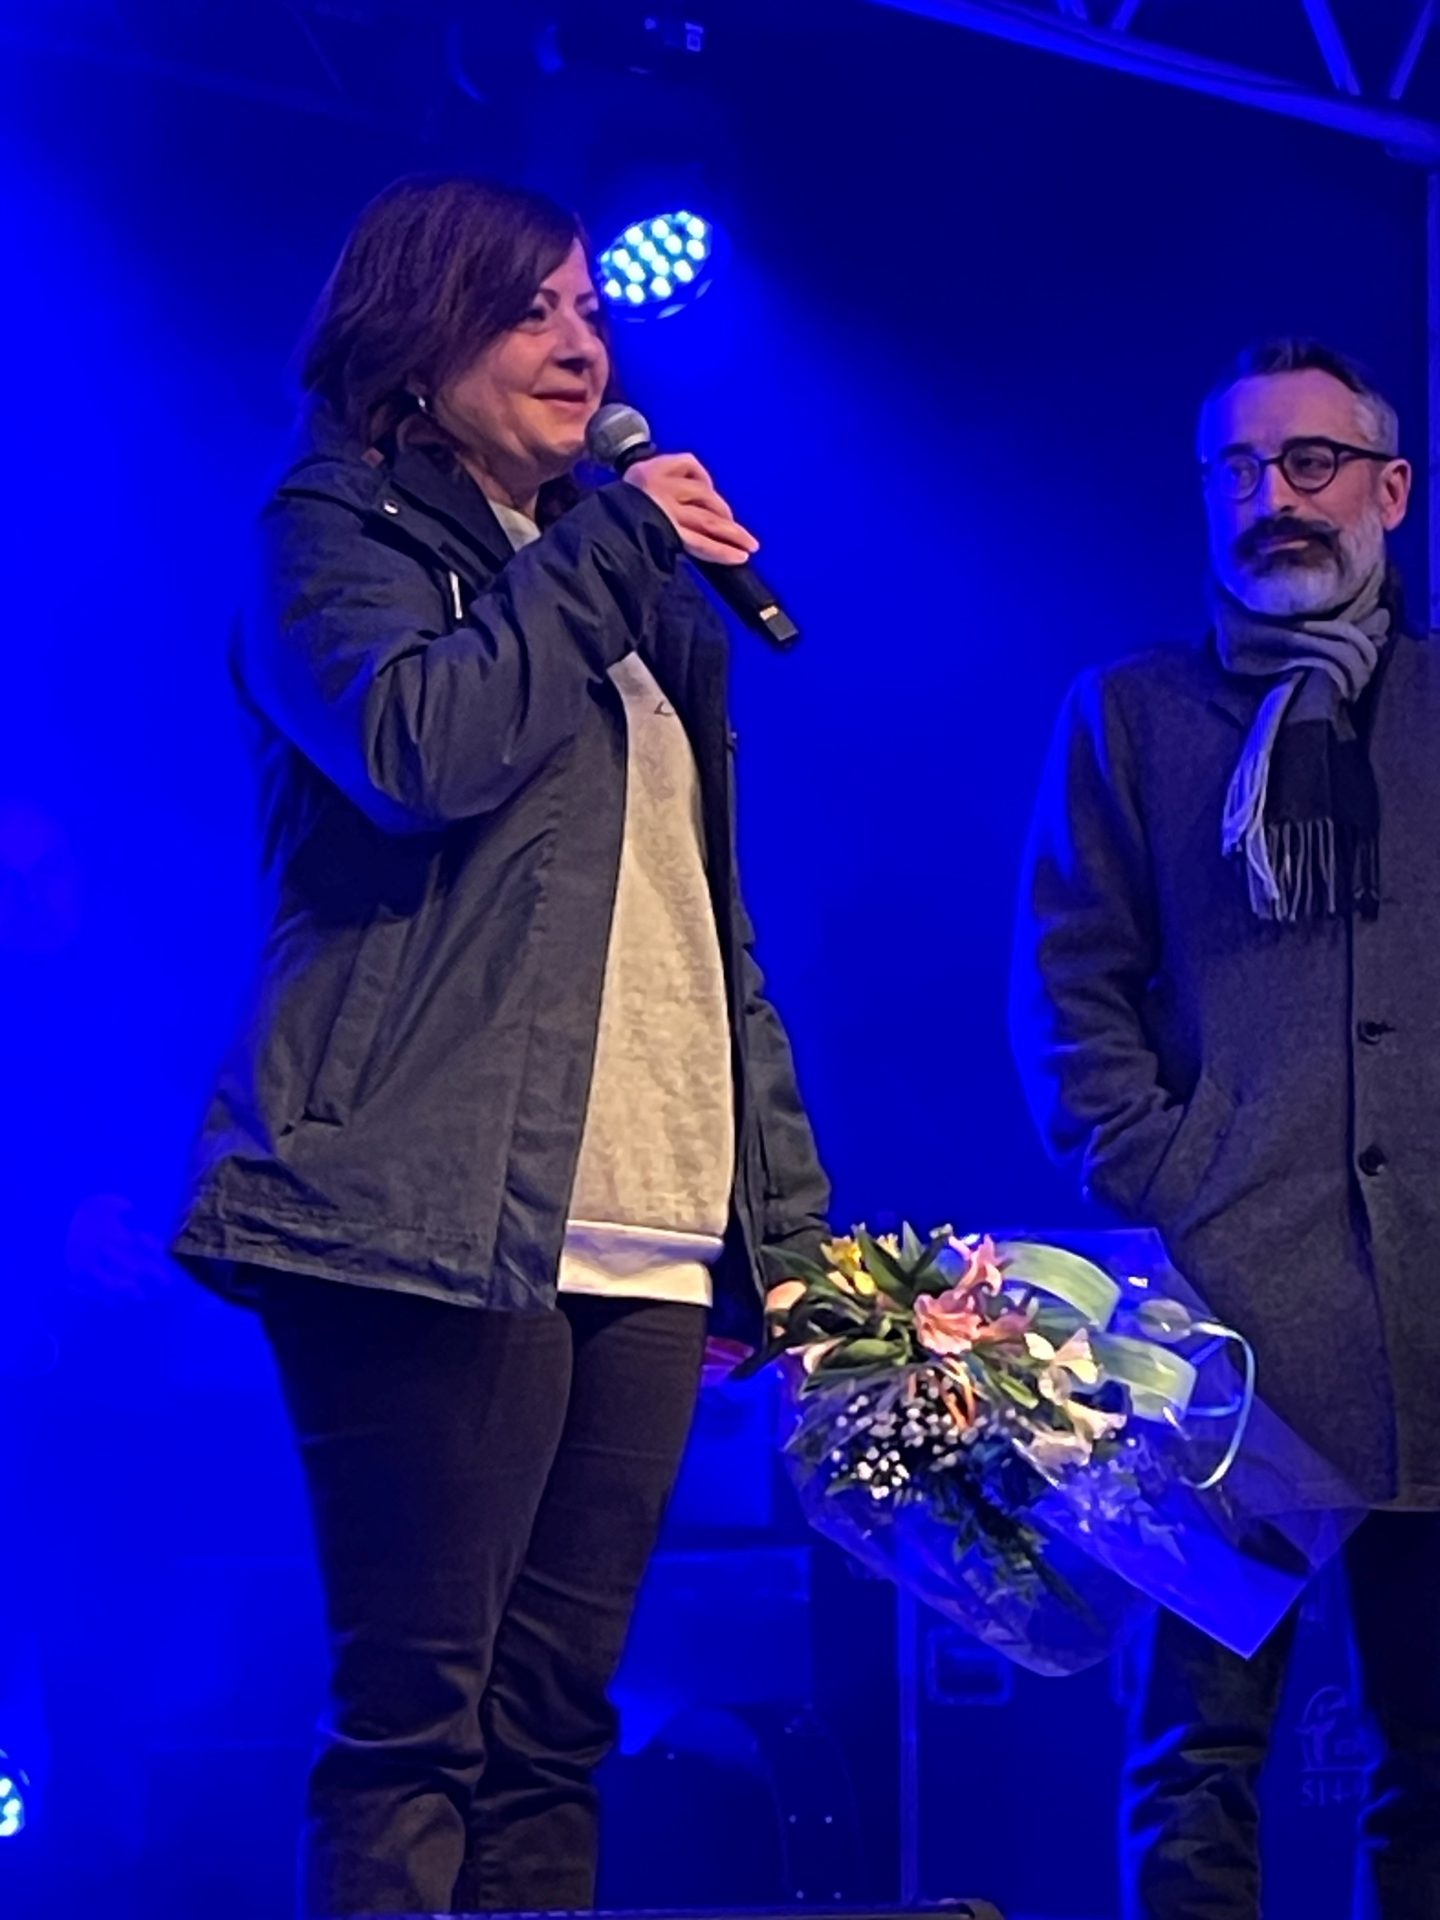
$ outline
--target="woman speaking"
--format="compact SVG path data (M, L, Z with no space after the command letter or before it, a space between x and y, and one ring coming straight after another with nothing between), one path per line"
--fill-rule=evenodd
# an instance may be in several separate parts
M780 1024L762 994L735 872L725 633L680 557L738 564L756 547L693 457L656 456L588 494L571 477L612 376L607 325L577 221L543 198L470 179L402 180L363 212L322 295L307 346L304 445L263 513L234 667L260 735L266 858L276 897L253 1002L206 1116L177 1254L207 1283L259 1307L307 1473L332 1646L331 1708L309 1788L300 1906L310 1916L591 1906L597 1865L594 1772L614 1735L607 1694L692 1416L709 1327L752 1337L766 1281L823 1233L827 1193Z

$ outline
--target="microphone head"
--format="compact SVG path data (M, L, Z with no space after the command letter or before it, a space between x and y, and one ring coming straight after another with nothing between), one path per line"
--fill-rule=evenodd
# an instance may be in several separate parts
M621 471L628 455L632 460L642 448L652 449L651 429L646 419L637 409L625 404L613 403L601 407L590 421L586 436L587 453L598 464Z

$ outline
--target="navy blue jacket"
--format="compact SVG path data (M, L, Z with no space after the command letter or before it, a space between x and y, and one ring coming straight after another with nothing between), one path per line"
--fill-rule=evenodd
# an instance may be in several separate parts
M626 738L622 705L606 669L637 647L685 722L697 758L709 879L729 988L738 1142L731 1227L716 1284L720 1324L751 1332L764 1279L783 1271L785 1251L813 1247L829 1200L780 1021L764 995L735 873L733 735L728 723L726 632L684 566L671 522L636 488L616 483L583 499L527 549L514 553L479 490L417 448L367 456L316 415L309 444L261 515L254 584L238 631L236 677L259 726L266 853L276 898L252 1004L206 1115L176 1255L211 1285L239 1291L246 1263L440 1295L473 1305L518 1309L551 1303L589 1091L624 818Z
M1381 798L1379 918L1275 928L1252 915L1242 874L1220 851L1225 790L1266 685L1226 674L1212 647L1167 647L1085 676L1063 711L1035 820L1016 937L1012 1032L1032 1106L1051 1148L1106 1207L1162 1230L1177 1263L1220 1315L1246 1332L1258 1349L1260 1394L1373 1502L1440 1506L1440 651L1403 632L1392 643L1372 707L1369 747Z

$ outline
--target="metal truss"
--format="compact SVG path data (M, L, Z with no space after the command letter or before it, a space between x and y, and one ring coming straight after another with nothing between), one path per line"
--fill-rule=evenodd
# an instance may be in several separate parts
M1235 43L1227 58L1199 52L1176 41L1175 27L1185 24L1182 9L1145 0L874 0L875 4L929 17L1000 39L1367 138L1408 159L1432 168L1440 165L1440 122L1410 110L1410 97L1417 70L1440 16L1438 0L1406 0L1401 34L1387 53L1361 59L1354 27L1343 25L1335 0L1256 0L1223 36ZM1263 16L1267 48L1277 25L1293 27L1293 65L1287 73L1250 65ZM1369 24L1364 33L1366 55L1374 54L1375 31ZM1313 68L1329 85L1314 84L1305 77Z
M1440 626L1440 0L1095 0L848 0L932 19L1008 42L1366 140L1427 172L1430 393L1431 625ZM0 48L30 48L388 130L430 125L437 110L436 63L466 92L475 92L455 37L476 0L187 0L0 0ZM484 14L487 33L513 37L540 0L490 0ZM631 11L616 0L550 0L596 18ZM755 0L693 0L696 14L752 13ZM773 0L774 11L840 8L833 0Z
M1385 63L1377 60L1374 33L1367 25L1365 62L1358 57L1356 35L1342 26L1335 0L1282 0L1266 0L1265 23L1287 18L1294 29L1296 71L1278 73L1240 64L1255 44L1245 38L1261 17L1260 0L1252 0L1241 24L1233 29L1235 63L1157 37L1161 14L1172 24L1185 10L1151 0L897 0L872 0L873 4L924 16L1017 44L1366 139L1427 170L1426 242L1428 278L1429 625L1440 632L1440 120L1412 111L1417 70L1440 21L1440 0L1407 0L1405 30ZM1327 86L1303 78L1317 55Z
M132 4L130 0L0 0L0 49L35 54L122 75L130 75L392 133L413 131L434 92L432 69L442 58L430 50L441 41L433 25L440 0L260 0L203 0L201 5Z

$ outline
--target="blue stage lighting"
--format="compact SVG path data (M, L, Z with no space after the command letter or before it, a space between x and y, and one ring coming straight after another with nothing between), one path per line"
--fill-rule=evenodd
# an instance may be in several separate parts
M26 1823L26 1794L29 1784L25 1775L0 1750L0 1840L13 1838L23 1831Z
M628 226L600 256L602 288L613 309L627 318L663 318L683 310L710 286L716 262L717 233L711 222L684 210L648 218Z

